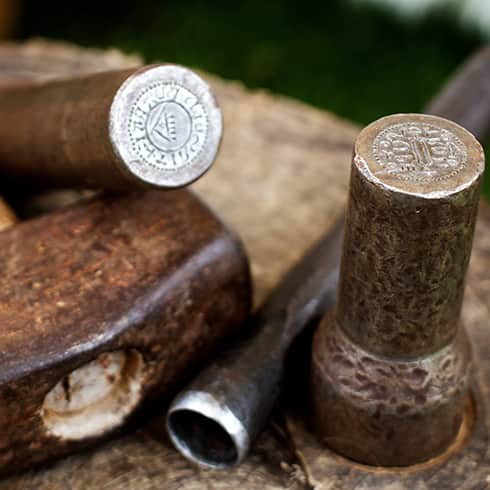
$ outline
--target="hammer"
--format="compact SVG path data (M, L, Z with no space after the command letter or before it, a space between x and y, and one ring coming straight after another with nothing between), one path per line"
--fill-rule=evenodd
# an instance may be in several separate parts
M14 213L2 198L0 198L0 232L7 229L11 226L16 223L16 218Z
M0 473L16 471L94 444L120 429L142 404L166 392L178 381L184 379L212 353L225 337L242 326L250 308L251 291L248 261L239 241L202 202L185 190L169 192L151 190L125 195L107 195L11 226L0 233L0 269L0 323L2 330L0 341ZM13 224L13 213L0 201L0 223L5 227Z

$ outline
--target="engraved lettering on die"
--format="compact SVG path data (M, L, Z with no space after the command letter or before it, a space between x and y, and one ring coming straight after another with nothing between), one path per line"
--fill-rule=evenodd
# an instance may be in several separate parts
M193 163L199 156L206 142L208 131L208 119L204 106L195 95L186 88L173 82L159 82L145 89L137 98L130 111L128 129L133 152L138 160L148 165L167 171L177 170Z
M379 133L373 141L373 155L381 168L373 173L377 176L390 176L401 180L418 181L438 181L450 178L462 170L466 166L467 152L464 143L451 131L430 124L415 122L397 124L390 126Z

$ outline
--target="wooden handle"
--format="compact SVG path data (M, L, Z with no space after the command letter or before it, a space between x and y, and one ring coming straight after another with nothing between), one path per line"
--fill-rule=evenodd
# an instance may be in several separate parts
M462 66L448 81L444 87L432 101L427 105L426 112L453 120L471 132L481 141L486 137L490 129L490 47L487 46L478 51L465 62Z
M0 196L0 231L7 229L16 223L17 220L15 215L11 209L4 200Z
M249 313L251 291L248 262L239 241L197 198L185 191L171 193L150 191L121 195L108 195L24 222L0 234L0 323L2 330L0 337L0 449L0 473L11 472L88 446L122 425L142 400L162 394L204 362L226 336L238 330Z

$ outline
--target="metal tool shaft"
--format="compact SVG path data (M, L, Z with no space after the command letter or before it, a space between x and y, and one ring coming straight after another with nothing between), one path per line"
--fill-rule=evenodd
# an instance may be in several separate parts
M3 88L0 92L0 172L3 183L7 178L25 186L106 188L124 190L145 186L168 188L182 187L196 180L212 165L220 144L222 129L221 113L208 85L192 71L176 65L152 65L138 69L104 72L70 79Z

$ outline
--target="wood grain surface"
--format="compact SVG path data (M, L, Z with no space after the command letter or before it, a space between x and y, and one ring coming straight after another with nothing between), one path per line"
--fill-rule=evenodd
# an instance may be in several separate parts
M475 380L477 387L477 427L483 437L466 443L472 454L458 452L455 460L435 462L422 472L389 473L358 467L320 447L313 436L295 415L270 424L243 465L230 472L197 469L179 456L166 441L160 420L156 419L92 451L72 456L46 468L31 471L0 481L0 490L57 490L102 489L106 490L201 489L351 489L421 490L439 488L484 489L490 481L490 463L488 453L488 430L490 418L483 400L489 397L490 372L487 330L489 326L490 284L490 211L484 205L478 223L475 249L470 272L463 316L473 341L476 359ZM250 92L238 83L224 81L205 75L214 88L224 113L225 135L219 158L214 168L193 187L242 237L251 258L255 292L255 305L259 304L283 274L303 252L333 224L346 199L352 144L358 132L357 127L332 115L291 100L261 92ZM0 67L9 66L9 80L15 79L14 57L22 61L23 73L37 69L46 78L57 70L67 72L64 61L79 71L103 67L105 62L123 67L139 61L135 58L127 59L114 52L110 54L43 42L37 42L22 46L0 47ZM36 52L36 62L28 62Z

